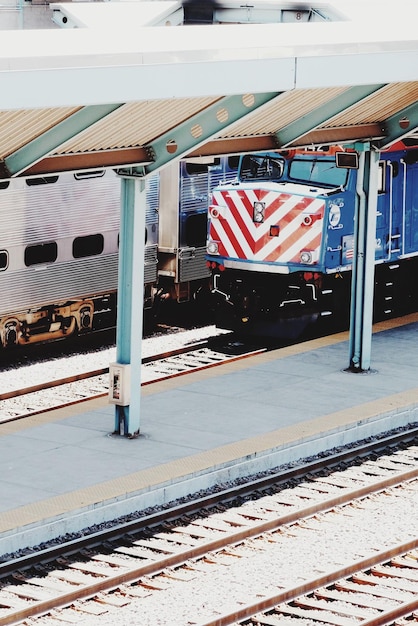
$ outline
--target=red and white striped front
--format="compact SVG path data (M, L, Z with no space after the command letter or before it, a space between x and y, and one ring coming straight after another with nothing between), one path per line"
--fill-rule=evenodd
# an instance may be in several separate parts
M259 184L252 188L248 186L242 187L227 187L215 190L212 203L209 209L210 222L209 229L209 240L218 243L218 253L220 257L263 263L292 264L304 263L303 259L310 258L310 264L318 263L322 236L325 202L323 198L312 197L284 191L282 186L280 190L265 187L261 189ZM264 214L262 223L254 222L254 203L262 203ZM301 259L303 251L307 254Z

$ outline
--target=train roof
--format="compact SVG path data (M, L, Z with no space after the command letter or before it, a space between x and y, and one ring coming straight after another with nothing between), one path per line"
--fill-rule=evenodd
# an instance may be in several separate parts
M414 0L338 0L303 2L261 0L246 4L232 0L170 2L137 0L129 2L69 2L39 7L48 17L48 28L7 28L0 39L0 178L102 167L136 167L143 175L159 169L171 160L187 156L204 156L315 145L351 145L359 141L373 142L380 150L407 136L412 143L418 135L418 42L416 36L418 5ZM16 20L22 11L36 9L36 0L28 7L16 6Z

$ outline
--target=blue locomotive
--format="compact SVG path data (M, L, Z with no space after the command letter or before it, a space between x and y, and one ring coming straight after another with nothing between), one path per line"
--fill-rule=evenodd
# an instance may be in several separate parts
M348 153L338 148L316 149L242 155L237 181L215 188L209 210L207 258L212 275L216 317L219 326L247 334L294 338L301 335L304 330L318 324L330 331L348 327L358 169L344 166ZM418 294L416 279L418 272L418 144L411 140L411 145L398 144L389 151L380 153L376 226L374 319L379 320L404 314L417 308Z

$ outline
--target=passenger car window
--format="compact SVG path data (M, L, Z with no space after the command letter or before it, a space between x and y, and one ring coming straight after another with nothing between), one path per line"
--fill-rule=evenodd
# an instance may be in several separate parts
M7 251L3 250L1 250L0 253L0 271L3 271L7 269L8 265L8 260L9 256Z
M34 186L46 184L51 184L57 182L59 177L57 176L49 176L45 177L42 177L30 179L26 179L26 184L29 186Z
M92 171L80 172L74 173L74 178L77 180L81 180L85 179L103 177L105 173L105 170L96 170Z
M38 264L49 263L56 261L58 254L58 248L56 242L50 242L27 246L25 250L24 259L25 264L27 267Z
M80 258L99 255L103 252L104 246L104 239L103 235L99 234L93 234L95 235L90 235L78 237L74 239L72 249L74 258Z

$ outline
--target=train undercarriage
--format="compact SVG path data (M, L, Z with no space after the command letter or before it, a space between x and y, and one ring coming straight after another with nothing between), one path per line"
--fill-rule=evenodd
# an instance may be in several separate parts
M232 330L241 335L269 337L284 340L295 340L311 334L320 335L348 329L350 318L351 284L351 271L326 274L311 272L298 272L290 274L273 274L244 272L226 269L213 274L213 315L217 326ZM418 258L414 257L389 264L378 264L375 269L374 322L407 314L418 309Z
M9 315L5 315L0 318L0 344L2 348L10 348L51 341L88 333L101 329L114 327L116 323L116 294L107 294L94 297L56 303Z

